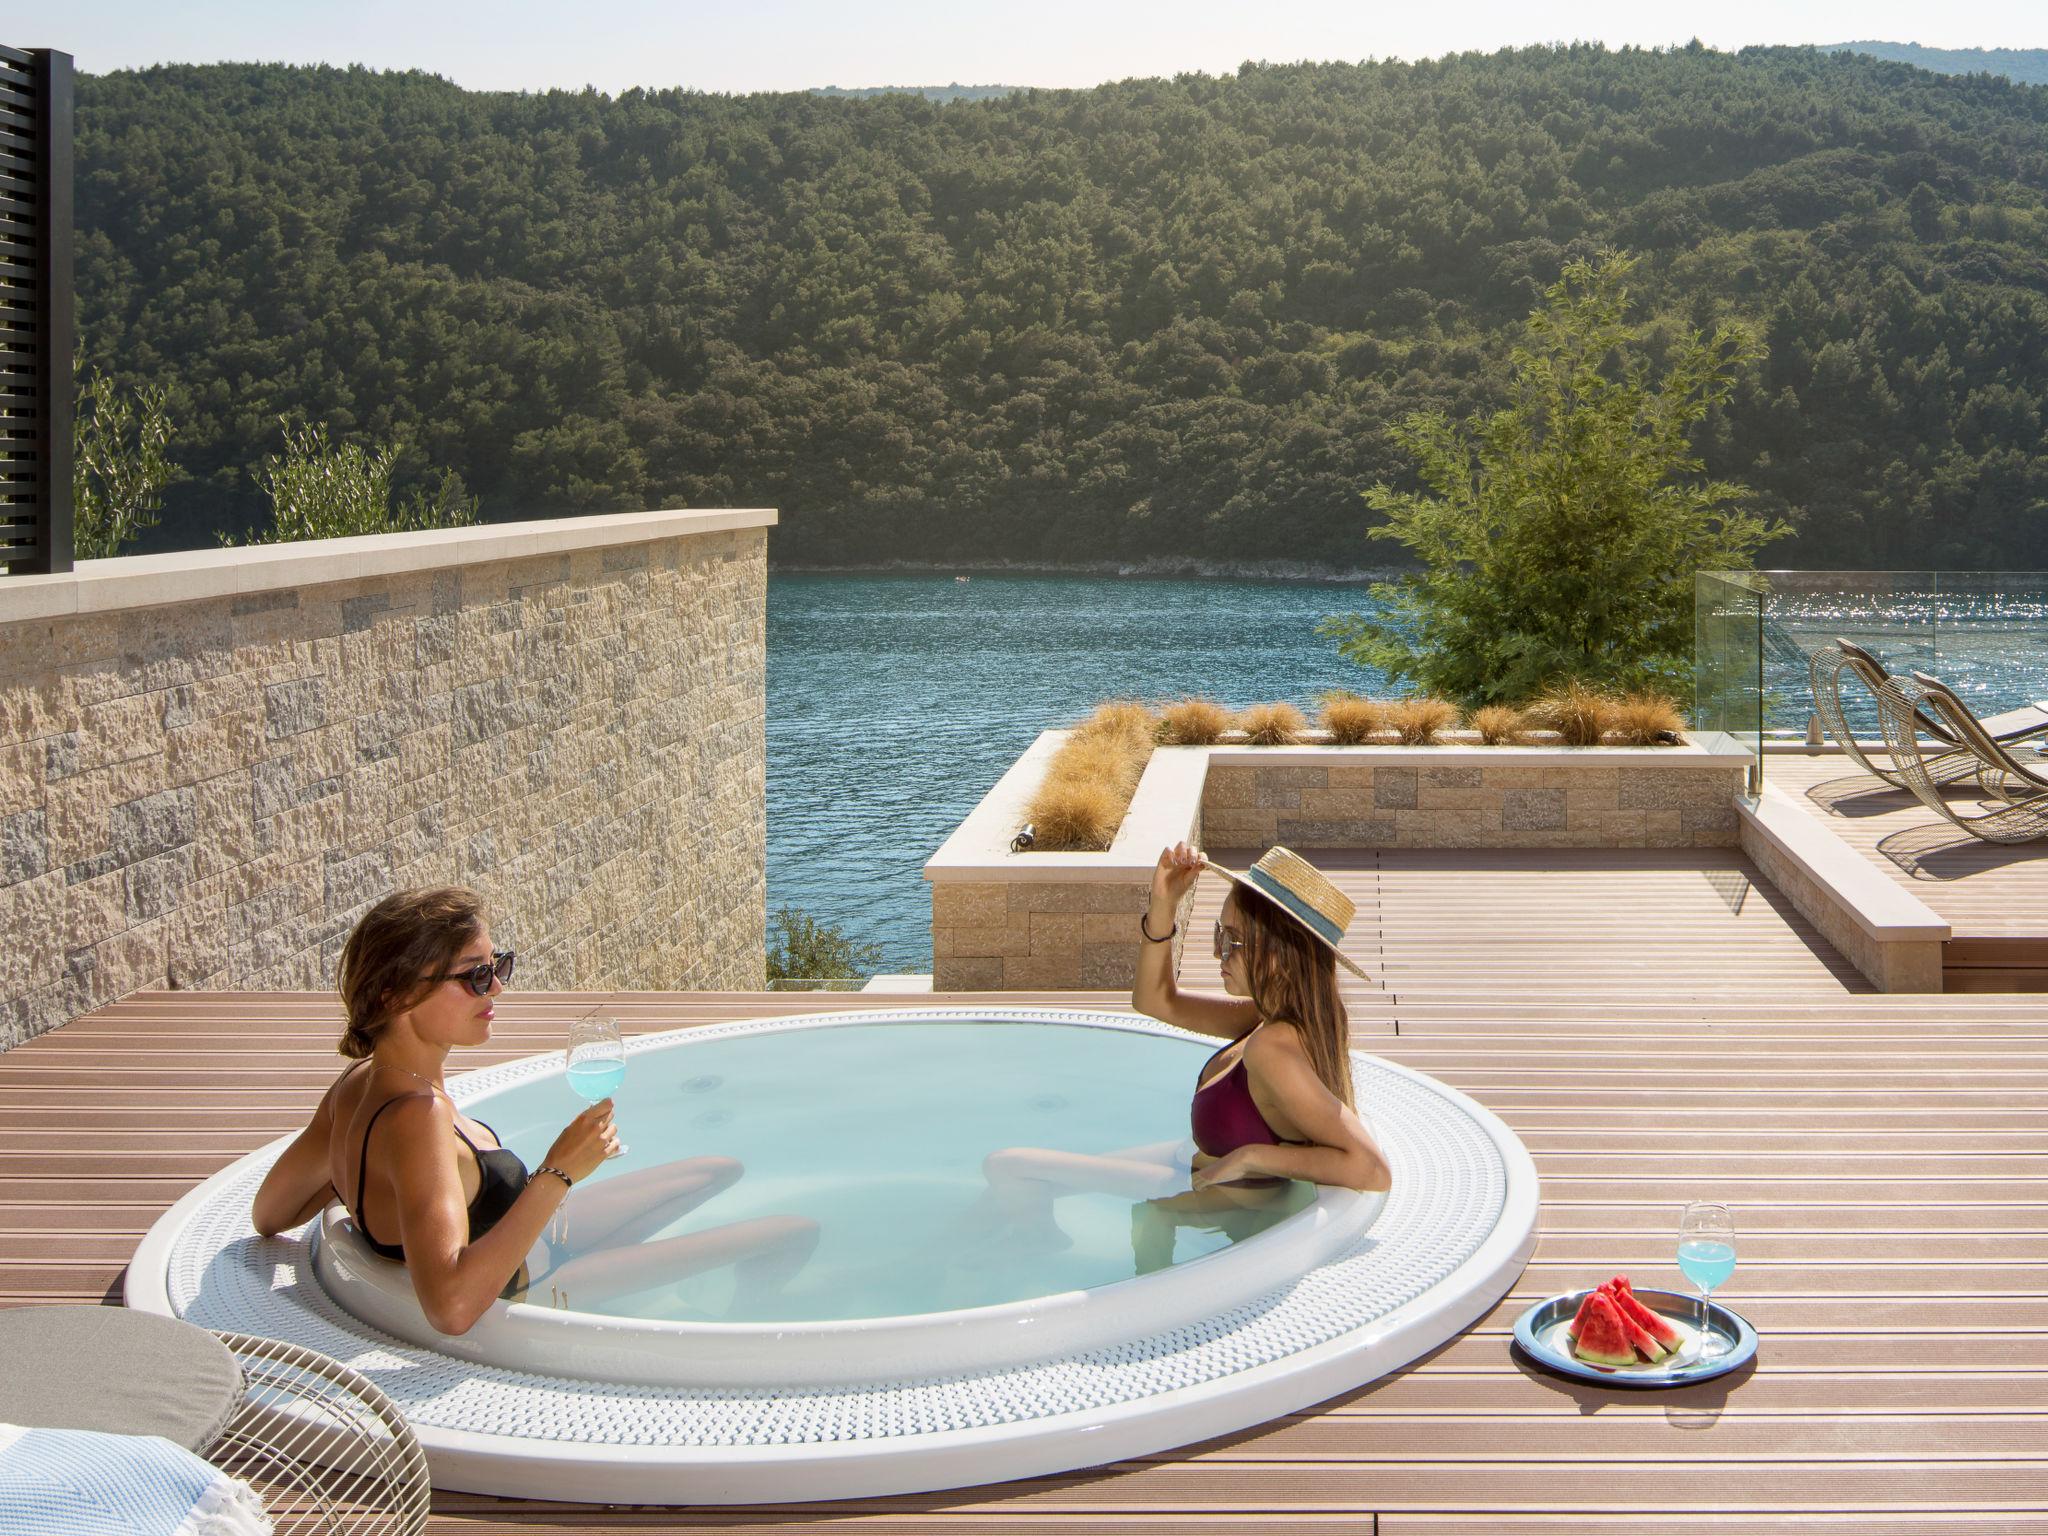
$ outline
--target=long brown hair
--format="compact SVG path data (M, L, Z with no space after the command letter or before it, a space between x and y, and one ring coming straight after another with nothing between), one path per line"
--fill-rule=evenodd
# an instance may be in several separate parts
M1317 1076L1344 1105L1355 1108L1350 1067L1348 1015L1339 990L1334 956L1298 920L1261 893L1238 884L1232 892L1244 931L1243 961L1250 997L1263 1019L1285 1021L1296 1026Z
M342 952L336 981L346 1014L346 1027L337 1047L344 1057L361 1058L371 1054L377 1038L390 1019L420 1001L437 983L423 979L441 974L484 927L485 905L479 894L458 886L394 892L373 905L356 924Z

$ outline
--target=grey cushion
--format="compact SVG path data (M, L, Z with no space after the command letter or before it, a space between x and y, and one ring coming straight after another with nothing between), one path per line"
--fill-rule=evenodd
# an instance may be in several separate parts
M207 1330L168 1318L105 1305L0 1307L0 1422L39 1428L59 1428L161 1436L193 1452L203 1451L217 1436L241 1400L244 1389L243 1371L231 1351Z

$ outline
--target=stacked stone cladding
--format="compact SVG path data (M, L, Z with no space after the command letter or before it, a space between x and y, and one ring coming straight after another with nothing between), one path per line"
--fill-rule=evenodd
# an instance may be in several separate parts
M1625 766L1601 756L1616 749L1588 748L1585 760L1560 764L1487 760L1492 748L1456 749L1455 756L1431 763L1431 749L1416 748L1414 764L1309 764L1291 761L1258 766L1213 764L1203 789L1202 814L1206 837L1216 847L1262 849L1277 843L1299 850L1368 847L1672 847L1733 845L1738 835L1734 804L1743 771L1739 766L1707 766L1675 752L1667 764L1639 755Z
M477 887L492 903L494 943L519 949L521 985L551 989L750 988L762 985L765 894L765 531L745 528L0 626L0 1049L139 988L316 989L331 987L340 946L362 910L390 889L453 881Z

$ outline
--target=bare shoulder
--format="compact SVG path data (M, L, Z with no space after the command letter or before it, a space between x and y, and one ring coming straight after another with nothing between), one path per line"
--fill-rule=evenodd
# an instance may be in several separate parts
M1252 1034L1244 1049L1246 1060L1274 1065L1287 1060L1307 1060L1307 1052L1298 1026L1284 1020L1270 1020Z
M451 1131L455 1123L452 1108L436 1094L407 1092L370 1106L370 1112L395 1140L439 1139Z

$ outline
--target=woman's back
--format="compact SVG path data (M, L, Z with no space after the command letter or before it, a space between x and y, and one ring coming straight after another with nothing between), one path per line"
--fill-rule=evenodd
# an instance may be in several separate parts
M488 1127L465 1121L453 1104L426 1083L406 1083L407 1074L394 1070L381 1072L374 1062L347 1071L332 1090L328 1159L329 1177L369 1246L391 1258L404 1257L398 1237L397 1198L392 1159L404 1149L415 1154L436 1120L454 1130L455 1137L438 1136L427 1142L434 1154L450 1156L475 1238L506 1210L526 1181L526 1169L513 1154L500 1150ZM489 1139L480 1145L471 1131L471 1123ZM489 1200L495 1186L507 1186Z

